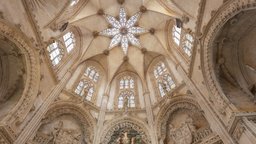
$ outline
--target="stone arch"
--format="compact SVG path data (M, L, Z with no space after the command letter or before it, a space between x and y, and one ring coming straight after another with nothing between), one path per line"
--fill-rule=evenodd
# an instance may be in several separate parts
M205 28L205 32L203 36L202 37L202 41L201 45L202 49L201 54L202 64L200 64L204 67L202 69L204 77L206 81L206 84L212 95L209 99L210 102L215 105L219 113L223 115L224 116L230 117L231 115L230 110L232 109L237 110L227 97L223 91L214 70L214 61L213 56L214 42L216 38L222 29L223 27L227 22L229 20L239 13L246 10L255 9L256 2L252 0L245 1L245 0L239 1L241 0L234 0L232 1L228 1L221 6L214 16L208 23L208 24Z
M114 133L116 130L128 127L130 127L139 133L142 137L143 142L150 144L151 142L149 133L149 129L144 122L141 121L137 119L125 117L121 117L123 118L114 119L116 120L110 122L105 125L102 133L101 134L100 142L103 144L108 143L110 141L111 137Z
M64 115L68 115L72 117L81 125L84 137L85 135L87 144L88 143L92 143L93 138L94 136L94 132L96 125L96 123L90 113L86 112L86 110L74 103L70 102L61 101L53 104L52 104L42 120L40 125L43 126L46 124L47 124L59 117L63 116Z
M158 115L157 116L156 121L156 125L157 135L159 139L165 140L168 132L167 127L167 126L169 122L172 117L175 117L175 113L176 113L179 111L185 111L183 110L189 111L189 113L191 116L196 115L194 116L199 116L203 118L203 121L207 121L206 120L199 105L198 104L193 98L191 95L182 95L175 97L166 103L160 110ZM211 134L211 131L209 127L207 125L207 129ZM197 139L198 138L193 138L193 141L196 141Z
M19 50L21 54L17 54L22 56L24 60L24 70L23 74L25 79L24 80L24 87L22 93L22 94L17 101L17 103L13 107L8 114L3 120L6 124L15 123L17 127L24 119L27 115L32 107L33 107L33 103L37 95L39 87L40 79L40 70L39 63L38 54L36 51L35 47L25 35L24 33L17 29L12 25L4 20L0 20L0 31L1 39L3 40L7 40L14 44Z

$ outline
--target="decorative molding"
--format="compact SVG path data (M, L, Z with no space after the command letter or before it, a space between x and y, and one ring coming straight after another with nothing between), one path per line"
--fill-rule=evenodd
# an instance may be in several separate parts
M188 109L192 112L197 112L201 113L200 108L196 101L194 101L191 97L187 96L181 96L177 97L174 97L170 102L165 104L159 111L158 116L157 114L156 121L157 133L158 137L163 138L164 140L166 132L167 131L165 126L167 125L167 122L169 118L172 114L174 112L179 109Z
M8 127L10 126L2 126L1 124L0 129L0 144L12 144L15 138L16 137L12 134L15 133Z
M40 68L39 63L38 54L35 50L34 46L26 36L19 30L12 25L3 20L0 20L0 35L7 38L9 40L16 45L23 55L25 60L25 68L26 74L25 87L23 91L22 95L16 105L4 119L4 123L8 124L13 124L22 122L29 112L32 107L33 107L33 103L37 95L39 87L40 79ZM16 133L18 133L17 130Z
M83 108L75 103L60 101L56 103L54 103L50 106L48 111L43 119L42 118L41 125L48 123L54 119L60 116L65 114L73 116L74 118L80 122L82 126L86 136L89 140L91 142L93 141L94 133L96 125L96 121L95 120L88 111Z
M101 143L108 143L111 138L111 137L114 132L115 131L121 128L129 127L135 130L141 134L142 138L142 140L148 144L151 144L151 138L148 132L149 132L149 129L144 123L137 119L125 117L121 117L123 118L119 118L113 121L111 121L105 125L103 131L101 135Z
M214 72L213 62L213 58L212 52L213 54L214 41L221 29L228 20L233 17L237 14L242 11L251 9L256 8L256 1L254 0L229 0L223 4L209 22L205 29L204 34L201 40L202 41L202 45L201 54L202 64L200 64L204 67L202 69L204 77L206 81L206 84L212 94L209 100L217 109L219 115L223 117L223 116L230 117L230 115L225 115L229 113L227 113L227 109L229 108L234 109L233 105L231 104L223 92L220 85Z

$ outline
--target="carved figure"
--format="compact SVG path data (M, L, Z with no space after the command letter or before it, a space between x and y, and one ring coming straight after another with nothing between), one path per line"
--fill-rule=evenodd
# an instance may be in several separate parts
M58 124L56 128L55 126L53 133L52 131L53 138L52 143L55 144L81 144L81 133L77 130L73 130L63 129L63 122L61 121L60 120Z

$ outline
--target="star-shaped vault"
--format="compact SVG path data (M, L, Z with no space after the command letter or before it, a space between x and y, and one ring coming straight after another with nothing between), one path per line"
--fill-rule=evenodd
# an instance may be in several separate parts
M146 32L148 31L143 28L135 26L136 22L137 22L141 15L141 12L137 12L136 14L132 16L127 20L127 16L126 12L124 8L120 8L119 17L119 21L114 17L109 15L105 15L105 17L109 24L111 24L112 28L109 28L104 30L100 32L100 36L101 35L113 38L112 39L110 43L109 48L110 49L119 45L120 42L123 51L126 56L128 52L129 43L130 44L140 48L141 46L140 42L138 38L136 38L136 36Z

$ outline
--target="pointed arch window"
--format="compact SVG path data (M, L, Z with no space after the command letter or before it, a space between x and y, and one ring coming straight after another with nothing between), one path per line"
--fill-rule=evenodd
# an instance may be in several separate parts
M64 36L63 34L63 39L68 53L69 53L74 49L75 45L75 41L74 34L71 32L67 32Z
M129 76L125 76L121 78L119 82L119 91L118 104L118 108L122 108L126 105L128 106L126 107L134 108L136 106L135 103L135 82L133 77Z
M118 108L123 108L125 103L126 98L127 100L127 106L131 108L134 108L135 106L135 99L134 92L132 91L127 90L129 91L124 91L120 93L118 100Z
M181 32L181 28L179 28L175 25L174 24L172 32L173 36L173 39L175 43L179 46L180 44Z
M90 67L87 68L85 72L85 76L87 76L87 77L95 82L97 82L99 78L99 74L95 67L90 66Z
M55 66L59 64L63 56L63 52L61 48L59 47L59 43L55 41L56 42L54 42L47 47L47 49L49 53L50 59L52 63L53 66Z
M94 96L95 90L95 88L97 84L97 82L99 78L99 74L96 68L91 66L87 67L83 75L74 92L78 95L84 97L87 101L91 101L93 96Z
M185 40L183 45L183 49L185 53L189 56L191 56L192 52L193 43L194 39L193 38L190 34L186 34L185 36Z
M171 76L171 75L166 66L164 63L165 62L160 62L155 66L154 71L154 76L157 83L157 84L159 91L159 92L161 96L162 97L166 95L168 94L166 93L172 92L170 91L176 87L176 86L174 81L172 77Z

